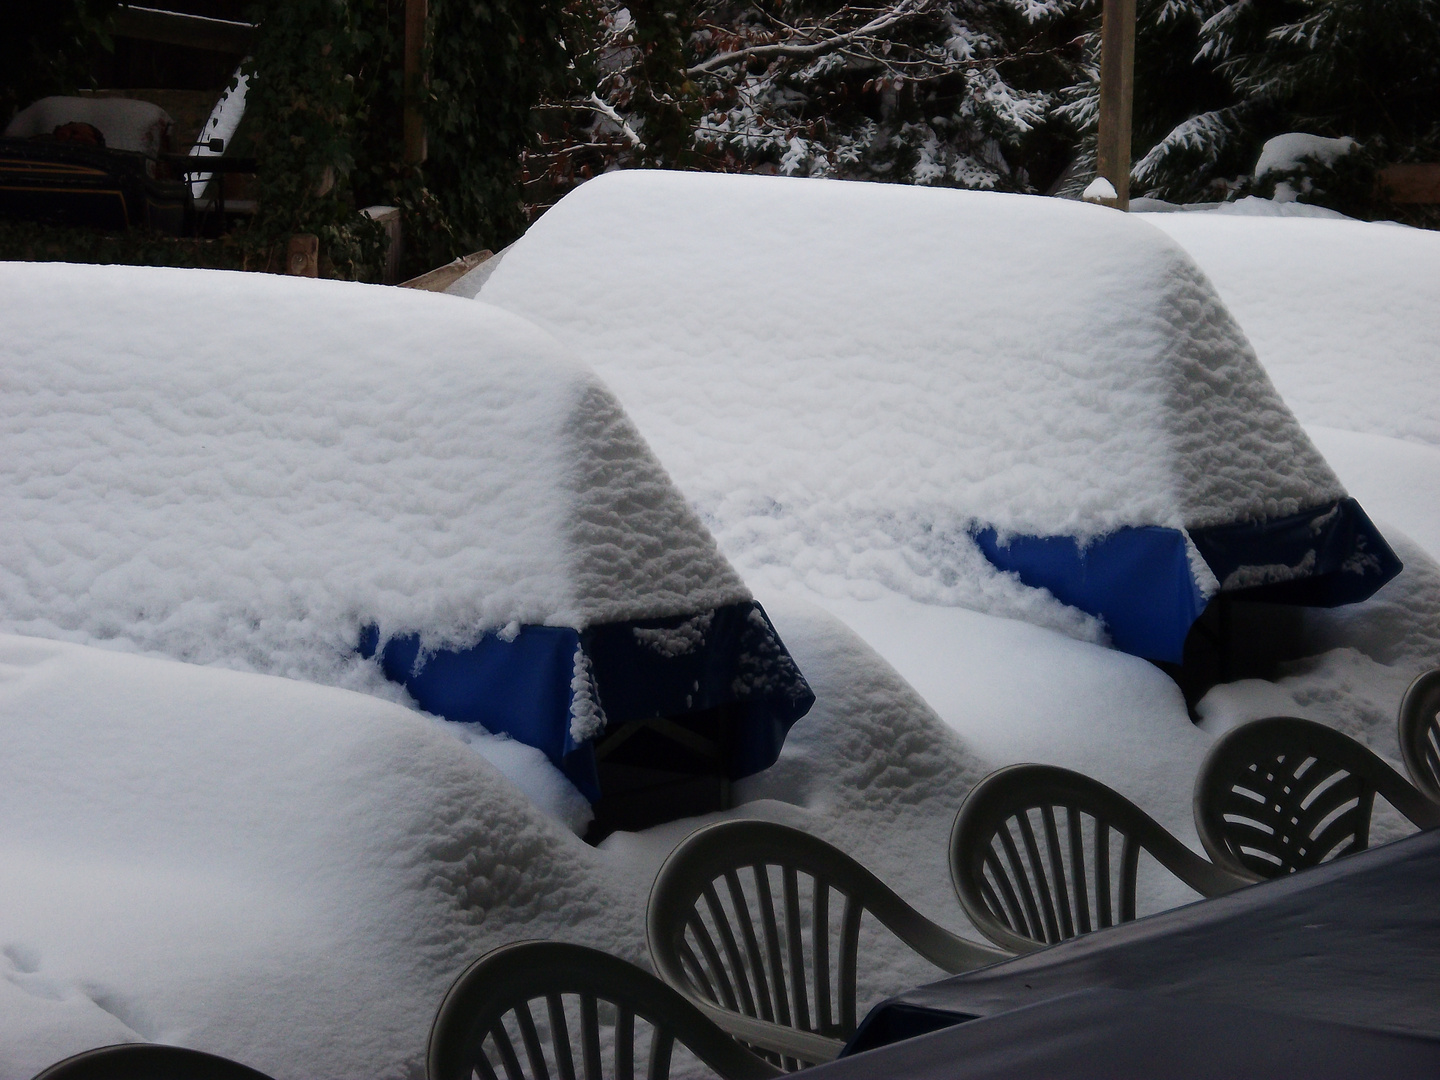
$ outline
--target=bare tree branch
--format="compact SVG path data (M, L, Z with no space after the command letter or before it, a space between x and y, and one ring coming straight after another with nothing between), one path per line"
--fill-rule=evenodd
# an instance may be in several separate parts
M716 55L686 70L687 76L695 76L712 72L717 69L755 58L774 57L802 57L817 56L841 49L853 43L872 37L903 23L928 13L934 7L934 0L902 0L895 7L885 11L867 23L850 31L839 33L831 31L821 40L802 43L781 42L747 47ZM823 27L814 27L813 31L821 31Z

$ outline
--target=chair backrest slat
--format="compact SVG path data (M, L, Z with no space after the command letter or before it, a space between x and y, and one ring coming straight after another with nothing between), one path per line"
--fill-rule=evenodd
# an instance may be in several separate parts
M667 1031L659 1030L654 1033L651 1044L647 1070L647 1080L668 1080L671 1063L674 1043L674 1037Z
M499 1071L509 1080L577 1080L576 1059L585 1080L635 1080L638 1064L643 1061L647 1080L668 1080L677 1041L723 1080L772 1080L780 1071L743 1047L692 1003L648 972L622 960L582 946L556 942L525 942L494 949L468 967L447 991L432 1026L426 1061L426 1080L497 1080Z
M556 1056L556 1065L560 1080L577 1080L575 1072L573 1055L570 1043L570 1036L562 996L557 993L548 993L546 998L552 1041Z
M748 1015L755 1015L757 1010L746 968L727 913L712 882L707 885L702 894L728 963L728 970L731 974L732 994L741 1010Z
M1054 883L1056 911L1059 921L1059 937L1064 939L1075 935L1075 925L1072 913L1067 871L1065 866L1053 806L1041 807L1043 829L1050 861L1050 880Z
M829 925L829 886L818 877L813 879L814 896L812 902L812 937L813 963L815 983L815 1014L816 1030L823 1034L832 1034L837 1030L832 1014Z
M700 954L704 959L710 982L720 993L720 999L726 1008L736 1008L739 1003L730 976L720 959L720 952L710 934L710 929L697 911L690 921L690 935L700 948Z
M1194 802L1196 829L1205 848L1217 864L1256 878L1288 874L1368 847L1375 796L1380 795L1421 828L1440 826L1440 810L1368 748L1338 731L1312 721L1290 717L1272 717L1241 725L1222 736L1209 752L1196 780Z
M1022 907L1024 933L1037 937L1042 937L1044 930L1036 896L1030 876L1027 872L1007 822L997 834L1008 865L1008 871L1002 877L1019 896Z
M775 1021L775 1013L771 998L770 983L764 958L755 929L754 918L736 869L727 867L724 876L733 912L740 929L754 987L754 999L755 1015L769 1021Z
M1121 901L1120 918L1121 922L1134 920L1137 916L1138 865L1140 850L1140 846L1135 836L1127 833L1124 837L1122 849L1122 866L1120 875Z
M1097 916L1098 928L1106 928L1116 924L1113 916L1110 863L1110 829L1108 823L1098 819L1095 823L1094 844L1094 863L1093 872L1096 889Z
M530 1076L540 1080L549 1080L549 1069L542 1048L538 1032L528 1002L519 1002L514 1010L521 1035L522 1042L530 1065Z
M585 1080L603 1080L603 1075L598 1005L598 999L594 993L581 994L582 1055L584 1066Z
M495 1044L506 1073L507 1080L525 1080L525 1075L520 1063L513 1044L503 1023L496 1023L491 1030L491 1037Z
M1078 807L1066 807L1068 835L1071 856L1072 884L1074 892L1076 916L1075 933L1089 933L1092 929L1089 906L1089 897L1081 816Z
M995 943L1021 951L1136 918L1140 851L1149 851L1161 865L1206 896L1228 890L1250 880L1219 869L1192 853L1131 802L1098 782L1068 770L1039 765L1018 765L992 773L973 789L958 814L951 838L951 870L957 892L973 923ZM1112 844L1119 842L1118 865L1113 865Z
M780 937L773 898L766 866L762 863L753 866L756 884L757 896L765 936L770 982L774 992L777 1023L790 1027L794 1022L791 1015L788 996L785 990L785 977L780 944ZM654 903L652 890L651 908ZM705 995L714 1000L713 995Z
M1059 940L1059 931L1050 879L1044 868L1029 813L1021 813L1010 819L1018 825L1024 846L1029 870L1027 879L1033 882L1042 920L1041 927L1047 941Z
M634 1080L634 1054L635 1018L633 1010L623 1003L617 1006L617 1018L615 1028L614 1065L614 1075L617 1080Z
M859 939L863 907L856 897L846 894L844 898L839 964L840 1032L853 1032L857 1025L857 974Z
M731 821L701 828L681 842L662 867L652 891L647 919L652 958L661 975L749 1046L760 1048L789 1069L832 1059L855 1028L857 1017L857 981L862 921L867 913L945 971L957 971L1005 958L1003 953L958 938L918 914L854 860L819 839L791 828L760 821ZM733 993L712 969L723 965L735 977Z
M800 908L800 896L798 874L794 866L782 866L782 883L786 920L792 1015L796 1026L803 1030L812 1030L806 982L806 964Z

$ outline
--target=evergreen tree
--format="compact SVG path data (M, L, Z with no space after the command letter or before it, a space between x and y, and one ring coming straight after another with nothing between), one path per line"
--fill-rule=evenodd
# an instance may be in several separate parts
M1024 191L1047 187L1069 158L1066 131L1052 120L1058 90L1074 79L1080 51L1068 17L1068 0L890 0L872 7L807 0L590 0L588 25L597 36L577 50L576 82L567 101L549 103L543 154L531 158L532 177L544 176L556 190L605 168L636 165L763 172Z

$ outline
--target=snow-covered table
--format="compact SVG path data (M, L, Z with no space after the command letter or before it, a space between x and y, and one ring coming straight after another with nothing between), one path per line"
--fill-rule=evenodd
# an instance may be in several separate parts
M1440 833L1437 829L1304 872L1078 938L1014 960L906 992L875 1006L851 1044L858 1052L929 1031L928 1040L954 1032L949 1060L959 1060L965 1040L985 1038L981 1024L969 1035L962 1021L1007 1019L1031 1041L1038 1035L1027 1027L1037 1017L1052 1016L1054 1033L1072 1030L1080 1014L1104 1007L1117 1017L1116 1043L1136 1034L1121 1014L1149 1015L1158 1033L1172 1023L1200 1038L1209 1018L1249 1018L1248 1024L1275 1029L1290 1025L1293 1032L1338 1046L1353 1045L1350 1055L1426 1053L1431 1076L1440 1065L1440 888ZM1368 1056L1350 1056L1348 1068L1327 1075L1386 1075ZM1181 1068L1151 1075L1193 1075ZM861 1075L840 1069L835 1076Z

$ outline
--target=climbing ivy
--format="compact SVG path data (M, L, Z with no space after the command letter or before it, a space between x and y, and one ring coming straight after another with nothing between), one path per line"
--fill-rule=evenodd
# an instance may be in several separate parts
M323 274L373 279L383 258L383 233L356 211L374 203L401 207L406 235L403 274L419 273L472 250L504 246L522 230L519 157L532 135L532 109L543 91L565 77L568 61L558 1L546 0L430 0L425 61L428 80L418 103L427 127L429 152L424 164L406 164L402 148L404 9L402 0L259 0L251 15L261 28L247 70L252 76L247 121L257 140L259 206L251 242L277 250L291 232L313 232L321 237Z

